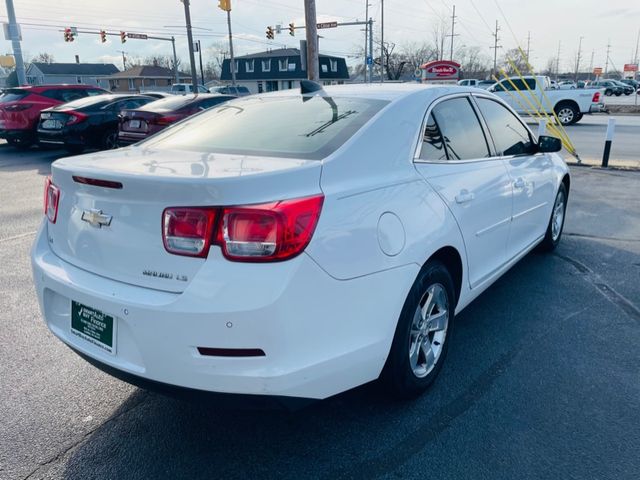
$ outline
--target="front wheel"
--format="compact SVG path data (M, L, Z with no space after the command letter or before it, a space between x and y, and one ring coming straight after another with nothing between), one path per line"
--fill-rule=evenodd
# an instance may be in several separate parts
M565 218L567 199L567 193L565 185L561 183L557 193L548 227L543 240L539 246L541 251L549 252L553 251L558 245L561 239Z
M606 89L605 91L605 95L607 96L611 96L613 93L613 91L609 89Z
M390 352L381 377L382 382L393 396L400 398L412 398L424 392L436 378L442 366L448 347L448 339L451 335L454 317L455 301L453 283L451 276L445 266L437 261L430 261L422 269L408 295L399 318Z
M112 131L108 131L104 134L101 142L102 148L106 150L115 149L119 147L118 142L118 133L117 129Z

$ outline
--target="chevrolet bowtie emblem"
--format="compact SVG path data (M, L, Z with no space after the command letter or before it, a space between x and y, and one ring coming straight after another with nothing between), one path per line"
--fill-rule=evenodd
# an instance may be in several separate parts
M101 210L92 209L90 210L84 210L82 214L81 219L86 222L95 227L100 228L103 226L109 226L112 220L112 216L103 214Z

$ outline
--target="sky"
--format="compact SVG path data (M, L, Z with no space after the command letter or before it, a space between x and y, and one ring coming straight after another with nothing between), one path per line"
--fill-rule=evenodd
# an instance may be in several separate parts
M493 30L497 19L500 27L499 42L503 51L520 45L525 48L530 34L530 57L535 70L542 70L560 50L560 71L572 71L581 36L584 71L590 66L593 53L593 67L604 67L607 49L610 44L610 68L620 69L634 58L640 25L640 2L628 0L385 0L369 0L369 16L375 20L374 30L377 37L381 28L381 6L384 1L384 39L400 47L431 41L434 26L442 23L451 24L452 4L456 7L455 45L478 46L487 59L492 58ZM77 54L83 62L113 63L122 69L122 49L130 56L170 55L170 42L130 39L123 45L117 36L110 36L107 43L101 44L98 34L81 33L73 43L64 43L62 29L68 26L113 32L126 31L164 36L175 35L178 55L187 64L188 56L183 4L178 0L110 0L101 2L82 0L14 0L16 16L22 27L23 51L27 59L43 52L52 54L57 62L73 62ZM297 30L294 38L288 34L288 23L304 25L304 0L232 0L231 14L235 55L241 55L285 46L298 47L304 30ZM191 0L191 12L195 39L202 41L205 63L218 50L227 46L226 13L219 9L217 0ZM350 65L364 61L357 54L364 45L364 32L359 25L321 30L320 52L348 57ZM365 19L366 0L316 0L318 21L348 22ZM266 26L283 25L283 32L270 42L265 36ZM3 0L0 6L0 21L7 22L6 6ZM5 53L11 53L11 42L2 39Z

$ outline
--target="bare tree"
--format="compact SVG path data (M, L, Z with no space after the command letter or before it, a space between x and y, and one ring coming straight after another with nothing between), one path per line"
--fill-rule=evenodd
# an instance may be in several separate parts
M53 55L46 52L42 52L34 56L31 60L31 62L43 63L50 64L55 62L54 56Z
M443 19L438 23L434 24L432 28L432 37L433 45L435 49L435 60L444 60L445 41L448 36L449 29L448 24Z
M491 68L491 60L487 55L483 55L481 47L475 46L468 47L464 45L456 49L455 56L456 61L461 64L461 68L466 78L488 78Z
M505 71L508 75L516 75L518 70L522 75L526 75L531 74L526 60L518 48L514 48L506 51L503 57L502 64Z

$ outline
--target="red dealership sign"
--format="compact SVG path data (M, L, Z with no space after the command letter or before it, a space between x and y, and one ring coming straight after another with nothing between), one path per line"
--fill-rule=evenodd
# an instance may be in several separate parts
M422 82L439 81L457 81L460 77L460 64L452 61L440 60L442 61L434 61L423 64L420 68L423 71L422 76Z
M623 71L626 72L637 72L638 70L638 64L625 64L624 67Z

